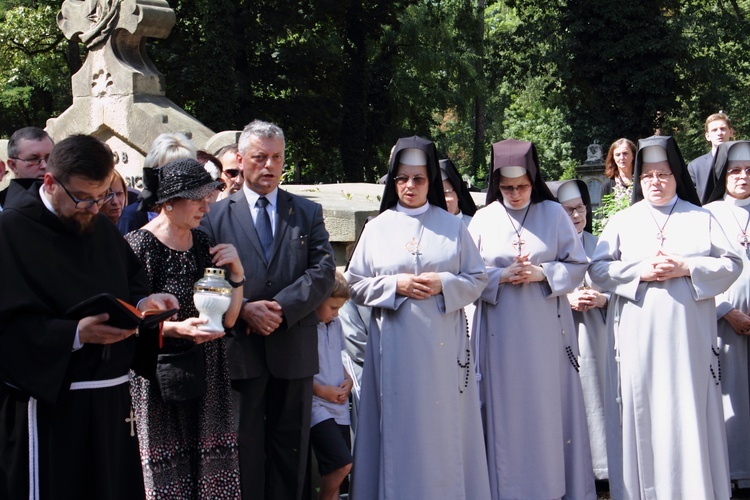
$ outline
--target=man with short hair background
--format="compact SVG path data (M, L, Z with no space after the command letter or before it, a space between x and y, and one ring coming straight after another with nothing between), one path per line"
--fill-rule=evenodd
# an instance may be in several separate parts
M242 174L237 163L237 158L238 148L236 143L222 147L216 154L216 156L222 164L222 178L228 187L222 192L221 192L218 199L222 199L227 198L242 188L243 182Z
M53 140L43 129L36 127L26 127L16 131L11 137L7 145L8 155L7 166L14 174L14 179L20 180L26 179L29 181L21 181L26 188L35 180L42 179L46 170L48 160L54 144ZM0 191L0 212L5 204L8 188Z
M0 215L0 356L0 498L130 500L144 497L142 474L131 408L128 374L135 357L136 344L135 329L121 329L107 324L107 313L81 318L69 317L69 309L104 291L143 310L178 307L176 298L168 294L150 294L147 274L115 226L98 210L112 196L110 186L114 165L110 149L91 136L77 135L59 142L49 156L36 150L43 172L43 182L34 182L27 188L14 181L9 188L5 209Z
M715 154L719 145L725 142L732 140L734 133L731 123L727 115L720 111L711 115L706 119L705 126L705 138L711 145L711 151L708 153L692 160L688 165L688 171L698 194L701 203L705 204L712 191L714 184L710 174L711 172Z

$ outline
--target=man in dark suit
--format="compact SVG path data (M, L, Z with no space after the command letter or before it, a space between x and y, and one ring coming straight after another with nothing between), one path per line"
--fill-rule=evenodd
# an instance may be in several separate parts
M47 166L47 161L50 156L54 143L46 131L37 127L25 127L14 132L7 145L8 158L7 163L8 167L14 174L14 180L21 183L24 188L30 187L34 181L43 179ZM8 187L0 192L0 211L5 203L8 191Z
M238 323L226 338L235 414L238 426L240 468L243 499L300 499L304 488L310 426L313 375L318 372L316 307L329 295L333 285L335 265L320 205L279 189L285 146L283 131L275 125L257 120L246 126L240 138L237 159L245 181L243 187L232 196L213 205L202 221L202 227L216 242L233 243L240 253L247 280L244 287L245 302Z
M711 114L706 120L705 125L705 138L711 145L711 152L696 158L688 164L688 170L701 202L705 204L713 189L716 179L711 173L714 157L719 144L732 140L734 132L729 119L723 112Z

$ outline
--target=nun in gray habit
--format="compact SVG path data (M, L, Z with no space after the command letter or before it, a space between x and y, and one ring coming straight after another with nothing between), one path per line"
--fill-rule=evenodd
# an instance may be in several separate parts
M596 496L585 410L578 370L578 350L571 310L567 297L583 280L588 263L583 247L570 219L543 182L534 143L509 139L493 144L490 181L486 207L478 210L468 228L487 267L489 282L478 302L472 338L476 346L480 395L482 402L492 499L552 499L561 497L594 500Z
M461 218L467 226L470 222L477 209L468 187L462 178L457 168L450 159L444 159L439 162L443 187L448 211L453 214Z
M721 388L729 456L730 478L734 481L750 481L750 417L750 329L750 237L747 232L750 221L750 141L731 141L719 145L714 160L714 170L718 175L718 181L705 206L716 218L736 251L741 257L743 262L742 273L726 292L716 296L716 308L718 324L718 346L721 365Z
M603 480L608 478L606 439L605 396L608 378L607 374L608 358L614 358L614 351L607 339L606 310L610 293L604 292L592 283L588 273L581 284L572 292L568 294L577 331L580 356L580 377L583 390L590 441L594 474L597 479ZM592 221L592 209L588 189L584 181L577 179L572 180L548 182L548 186L571 219L589 258L593 255L598 239L591 233Z
M351 492L352 499L485 499L490 497L487 464L484 449L477 388L473 380L473 361L463 308L477 298L486 285L487 278L482 260L463 222L446 211L441 179L434 143L418 136L398 140L394 150L384 192L380 215L367 224L352 257L347 275L355 304L372 307L366 347L358 426L354 449L354 465Z
M715 297L728 289L740 274L742 262L715 217L707 210L698 206L699 200L674 138L667 136L654 136L640 140L635 162L633 204L612 217L600 236L589 270L592 281L611 294L608 310L608 336L617 350L617 362L610 371L610 386L606 404L609 424L607 437L609 482L612 498L724 499L730 497L724 418L721 403L721 372L718 365L717 328Z

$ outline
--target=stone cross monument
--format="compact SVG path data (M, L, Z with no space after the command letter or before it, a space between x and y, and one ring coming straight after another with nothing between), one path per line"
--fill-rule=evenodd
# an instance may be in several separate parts
M90 134L108 144L113 152L117 168L131 186L140 188L142 183L142 162L153 140L164 132L181 132L188 136L199 149L211 141L215 133L165 97L164 77L156 68L146 52L146 38L166 38L175 24L175 14L166 0L65 0L57 19L58 25L67 38L84 44L89 51L84 65L72 78L73 105L58 117L48 120L46 130L56 141L73 134Z
M587 159L584 164L576 167L577 177L585 182L588 188L592 205L594 209L598 208L601 202L603 188L608 181L607 177L604 175L605 157L602 146L595 142L587 147Z

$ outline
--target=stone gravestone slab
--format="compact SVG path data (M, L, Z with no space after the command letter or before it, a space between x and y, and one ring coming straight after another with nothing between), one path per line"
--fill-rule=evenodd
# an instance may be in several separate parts
M58 117L47 121L47 131L56 141L73 134L90 134L105 142L112 148L117 168L132 187L141 188L142 162L152 142L158 135L168 132L183 132L200 150L215 133L165 97L164 77L156 68L146 52L146 38L166 38L175 24L175 14L166 0L65 0L57 19L58 25L66 37L84 44L89 52L83 67L72 77L73 105Z

